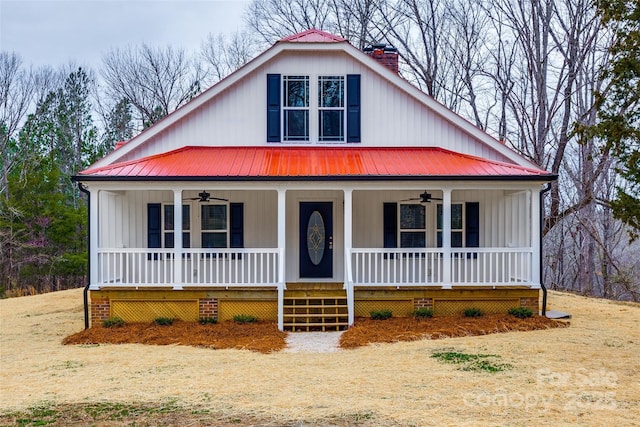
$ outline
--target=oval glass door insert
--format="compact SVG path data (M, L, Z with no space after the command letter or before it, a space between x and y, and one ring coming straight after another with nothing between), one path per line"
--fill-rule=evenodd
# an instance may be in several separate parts
M325 228L323 219L321 215L318 211L314 211L310 216L307 227L307 250L312 263L317 266L322 260L324 254L325 244Z

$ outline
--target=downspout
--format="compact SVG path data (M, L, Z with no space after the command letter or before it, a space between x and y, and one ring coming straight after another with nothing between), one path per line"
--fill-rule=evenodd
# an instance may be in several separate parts
M543 196L547 192L551 189L551 183L547 183L545 188L539 192L540 201L539 205L540 213L540 240L539 244L540 250L540 259L539 266L540 282L541 288L543 292L542 309L542 316L546 316L547 298L547 289L544 284L543 275L543 242L544 220L544 212L545 214Z
M90 231L87 235L87 282L83 292L84 310L84 316L85 330L89 328L89 317L88 294L89 288L91 281L90 260L91 254L90 250L91 246L91 234ZM82 183L78 182L78 186L79 190L87 195L88 218L87 216L89 230L91 225L89 223L91 219L90 211L91 211L90 197L90 193L87 189Z

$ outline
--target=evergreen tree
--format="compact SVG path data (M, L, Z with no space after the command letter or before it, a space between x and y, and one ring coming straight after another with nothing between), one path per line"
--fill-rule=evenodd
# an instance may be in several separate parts
M640 228L640 4L635 0L598 0L597 4L604 23L613 31L615 39L610 51L612 58L611 64L605 71L605 75L610 81L609 92L599 94L598 116L599 120L594 132L606 142L605 150L611 150L620 161L619 172L626 185L617 185L617 197L611 204L615 216L631 227L630 235L633 240L639 236Z

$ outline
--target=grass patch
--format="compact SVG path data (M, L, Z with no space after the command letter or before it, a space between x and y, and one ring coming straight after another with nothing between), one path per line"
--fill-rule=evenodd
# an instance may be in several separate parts
M370 312L370 315L373 320L386 320L392 317L392 311L390 310L376 310Z
M204 325L205 324L217 324L217 319L212 317L208 318L201 318L199 319L199 323Z
M446 363L461 365L460 370L467 371L484 372L488 372L492 373L504 371L511 368L511 365L497 362L496 359L500 359L500 356L488 354L472 354L455 351L446 351L442 352L435 352L430 356Z

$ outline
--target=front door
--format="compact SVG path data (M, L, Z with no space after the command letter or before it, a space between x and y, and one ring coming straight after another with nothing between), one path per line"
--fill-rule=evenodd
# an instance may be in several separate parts
M333 276L333 257L332 202L300 202L300 278L327 278Z

